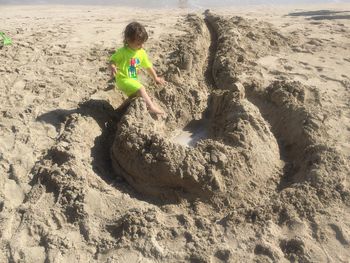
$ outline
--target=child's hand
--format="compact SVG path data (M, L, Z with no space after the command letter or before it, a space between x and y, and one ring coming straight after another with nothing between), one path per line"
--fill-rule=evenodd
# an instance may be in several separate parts
M116 74L117 70L115 65L111 64L110 66L111 72L111 77L114 77Z
M156 83L162 85L166 83L166 82L163 78L159 77L156 77L155 80Z

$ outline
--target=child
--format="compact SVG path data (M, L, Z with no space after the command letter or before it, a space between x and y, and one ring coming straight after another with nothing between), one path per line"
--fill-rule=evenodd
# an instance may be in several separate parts
M139 96L143 98L150 112L158 114L164 114L164 112L151 100L144 87L139 81L137 75L139 67L145 68L157 84L164 84L165 82L163 78L158 77L150 62L146 53L142 45L147 41L148 35L144 27L139 22L132 22L126 26L124 33L124 46L116 51L110 58L111 66L111 72L115 79L117 87L121 90L130 98L135 96Z

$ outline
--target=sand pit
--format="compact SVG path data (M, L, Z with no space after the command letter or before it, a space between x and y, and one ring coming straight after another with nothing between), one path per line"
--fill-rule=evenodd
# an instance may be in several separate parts
M16 20L0 19L14 35L14 46L0 49L0 57L12 62L0 66L2 98L4 102L1 107L1 168L5 176L1 177L0 235L0 262L302 262L349 262L350 226L347 220L350 214L349 169L350 148L348 144L350 123L349 102L349 20L314 20L310 12L297 16L289 10L276 13L222 11L189 14L183 11L164 15L164 11L152 11L152 20L140 10L136 12L150 32L149 52L158 71L168 81L164 87L157 87L144 75L144 80L154 98L167 112L167 117L158 118L149 113L142 99L135 99L124 109L118 108L126 97L111 88L106 61L120 39L111 33L120 30L135 10L112 10L100 8L76 7L53 14L43 7L38 11L28 8L20 12L7 6L8 17L15 12L18 16ZM96 43L96 33L106 42ZM124 15L115 21L116 11ZM34 46L35 38L43 41Z

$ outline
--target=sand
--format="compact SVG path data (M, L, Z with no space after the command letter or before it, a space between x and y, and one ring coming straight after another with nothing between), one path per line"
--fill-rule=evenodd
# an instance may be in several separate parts
M13 39L13 45L0 48L1 135L0 140L0 262L308 262L350 262L350 181L349 176L350 144L350 35L349 3L313 6L261 7L215 9L207 11L136 9L94 6L0 6L2 30ZM108 70L108 58L122 42L121 33L126 24L135 18L145 25L151 37L145 46L158 73L166 79L166 85L158 86L144 73L142 79L152 97L167 113L163 118L149 113L142 99L134 99L125 107L120 107L127 97L115 89Z

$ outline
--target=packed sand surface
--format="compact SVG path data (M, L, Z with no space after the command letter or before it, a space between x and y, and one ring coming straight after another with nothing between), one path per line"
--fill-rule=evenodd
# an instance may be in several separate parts
M0 262L252 262L350 262L350 93L350 4L261 9L220 9L207 11L125 9L116 7L60 6L54 8L47 6L1 6L0 29L12 38L13 45L0 47L0 128ZM126 98L114 85L108 70L108 59L117 47L122 45L122 29L135 19L145 25L150 37L145 46L157 72L168 82L159 87L144 73L141 78L152 97L166 112L165 116L150 114L142 98L132 99L129 104L122 104Z

